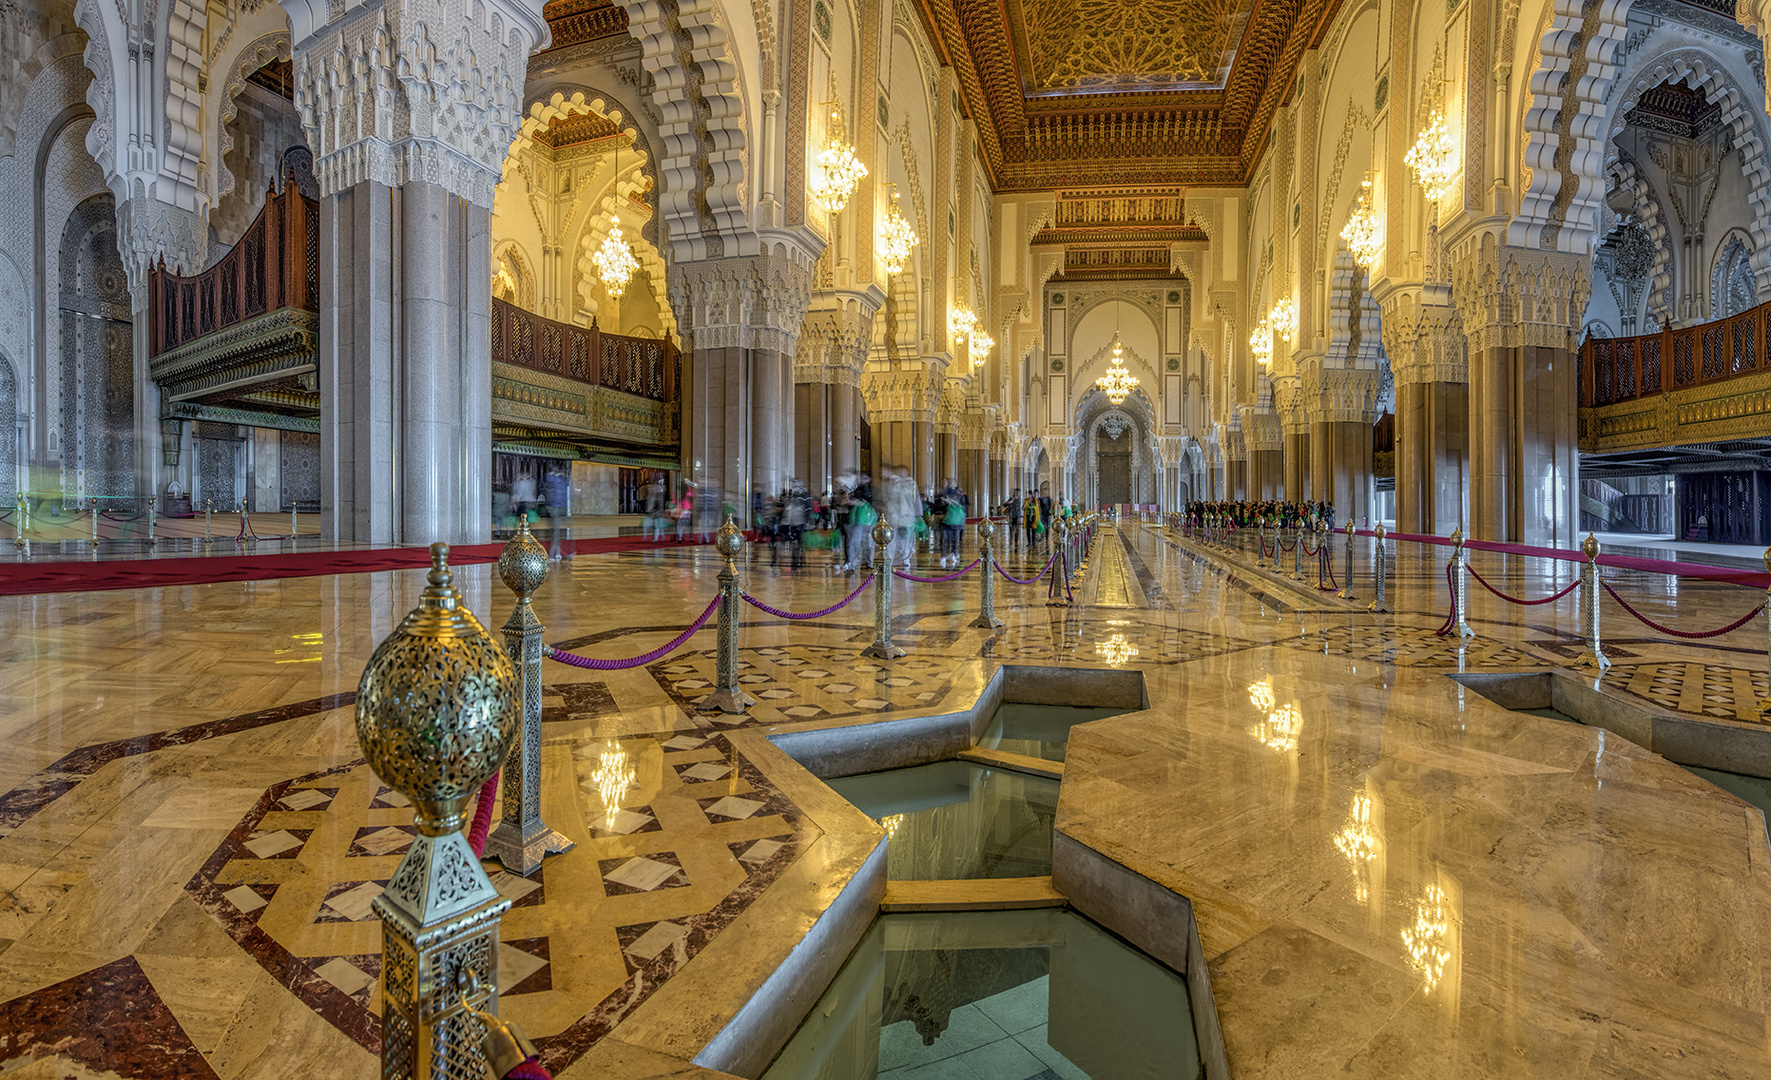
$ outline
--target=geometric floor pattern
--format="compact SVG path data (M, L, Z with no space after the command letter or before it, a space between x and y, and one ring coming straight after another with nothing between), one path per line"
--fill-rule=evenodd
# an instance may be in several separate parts
M1771 691L1771 681L1764 672L1715 663L1682 661L1615 665L1605 675L1604 684L1644 697L1667 709L1687 714L1751 723L1764 723L1758 708Z
M641 1003L771 884L812 837L791 803L720 735L672 734L549 748L543 789L581 799L583 823L567 821L566 832L587 831L572 857L551 859L526 879L487 862L494 885L513 906L502 919L499 963L501 1010L522 1024L551 1070L564 1069ZM358 763L270 786L185 888L263 968L317 1013L369 1051L380 1050L381 925L371 906L412 841L411 810L405 799L380 783L366 764Z

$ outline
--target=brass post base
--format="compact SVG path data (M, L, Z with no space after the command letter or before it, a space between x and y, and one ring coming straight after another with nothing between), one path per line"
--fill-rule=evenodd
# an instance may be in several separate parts
M1373 613L1389 613L1390 609L1383 605L1375 601L1367 607L1367 611Z
M1602 671L1608 670L1612 665L1612 661L1601 652L1596 652L1589 648L1583 648L1582 652L1572 661L1572 666L1583 668L1596 668Z
M1001 619L990 616L981 615L968 624L970 627L992 629L1003 627L1005 624Z
M557 831L544 826L527 838L523 837L519 829L507 822L500 822L489 834L484 852L484 858L496 858L506 870L527 876L540 866L547 855L564 853L573 849L575 844Z
M907 652L893 644L876 641L865 648L860 655L865 658L874 658L890 660L905 656Z
M1346 600L1352 600L1357 598L1346 586L1334 594L1338 598Z
M696 702L695 707L700 712L720 712L730 714L744 714L750 706L756 704L756 699L739 689L733 688L714 691Z

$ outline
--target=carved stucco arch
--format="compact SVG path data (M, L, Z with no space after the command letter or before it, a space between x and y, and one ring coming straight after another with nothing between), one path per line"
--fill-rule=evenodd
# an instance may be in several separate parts
M212 160L214 164L214 196L211 205L219 204L221 198L235 191L236 179L225 163L226 154L234 148L234 139L228 128L237 115L237 99L250 75L274 59L289 61L292 56L291 37L287 30L279 30L258 37L241 48L227 65L227 74L221 85L221 109L217 118Z
M1678 84L1698 92L1721 109L1721 122L1731 128L1735 153L1740 155L1753 217L1749 227L1753 267L1761 300L1771 294L1771 161L1767 155L1766 121L1758 110L1759 98L1742 93L1740 80L1723 58L1701 47L1684 47L1645 58L1615 84L1621 90L1611 101L1606 115L1608 140L1622 133L1625 118L1643 93L1661 85Z
M1581 0L1554 0L1549 22L1536 51L1537 63L1520 98L1524 172L1518 211L1508 226L1507 241L1510 246L1590 255L1603 198L1601 187L1605 137L1602 121L1605 97L1615 75L1613 52L1626 35L1629 2L1591 5L1592 19L1583 19Z
M1735 227L1727 230L1718 243L1708 273L1710 316L1712 320L1740 312L1726 312L1725 294L1727 287L1725 276L1735 252L1739 251L1745 255L1749 270L1756 252L1751 235L1743 228ZM1754 273L1755 300L1759 291L1758 278Z

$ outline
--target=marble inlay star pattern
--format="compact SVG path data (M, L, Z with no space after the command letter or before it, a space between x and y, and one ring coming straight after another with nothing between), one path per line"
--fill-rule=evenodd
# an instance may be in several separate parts
M1381 635L1372 633L1370 627L1343 625L1330 626L1277 643L1287 648L1327 655L1402 666L1441 667L1453 670L1549 667L1549 662L1502 642L1483 637L1461 640L1452 636L1438 636L1434 631L1403 625L1392 625Z
M524 1025L550 1069L558 1071L573 1062L719 933L780 875L816 833L783 794L722 736L701 737L637 737L578 746L571 769L546 770L543 783L557 790L576 780L581 817L563 825L580 845L526 878L491 867L494 886L514 905L503 921L501 1008ZM230 937L309 1007L368 1050L378 1050L381 927L369 903L382 891L411 837L410 808L384 806L389 793L363 762L273 784L185 887L191 897L224 927ZM613 760L632 771L631 783L597 784Z
M1765 673L1728 665L1686 661L1614 665L1606 674L1604 680L1607 685L1628 691L1673 711L1751 723L1762 723L1758 705L1771 693L1771 681Z
M656 663L649 669L660 687L682 708L710 723L728 727L838 718L873 713L920 711L941 704L953 690L953 672L972 661L941 655L912 656L888 666L858 659L859 647L793 643L784 647L741 648L739 682L758 702L744 715L694 713L694 702L711 690L717 677L717 650L679 653L669 661Z

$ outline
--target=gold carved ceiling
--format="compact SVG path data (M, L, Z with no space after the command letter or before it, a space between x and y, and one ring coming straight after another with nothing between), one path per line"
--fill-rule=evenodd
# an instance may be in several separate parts
M1147 188L1168 185L1240 185L1246 183L1265 143L1276 109L1289 98L1303 51L1319 43L1342 0L915 0L942 59L955 68L965 111L976 123L995 189L1005 192L1091 187Z
M1175 245L1205 245L1207 235L1187 217L1183 189L1171 187L1138 191L1121 189L1059 191L1052 223L1038 231L1031 240L1035 247L1061 246L1065 255L1063 274L1067 275L1095 278L1174 277L1172 253Z

